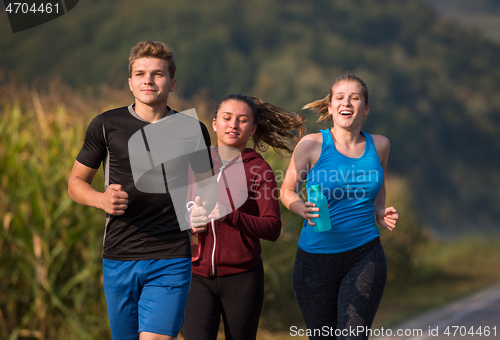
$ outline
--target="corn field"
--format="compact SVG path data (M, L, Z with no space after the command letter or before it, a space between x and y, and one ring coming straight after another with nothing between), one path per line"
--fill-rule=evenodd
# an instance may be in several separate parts
M67 194L67 178L82 141L82 137L85 128L81 119L72 119L63 105L46 112L37 93L31 92L32 103L3 99L0 128L0 177L1 183L0 202L3 225L0 242L1 270L1 281L0 338L12 340L21 338L46 339L85 339L106 338L107 328L105 310L100 282L100 263L103 214L93 209L86 209L73 203Z

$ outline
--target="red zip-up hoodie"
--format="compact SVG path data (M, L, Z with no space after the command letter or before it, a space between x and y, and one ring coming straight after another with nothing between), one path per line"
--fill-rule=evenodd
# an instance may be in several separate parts
M216 147L212 147L212 157L219 181L219 202L230 199L227 205L237 209L226 215L224 221L214 220L208 224L208 230L199 234L200 254L199 259L193 262L193 273L206 277L215 276L222 276L244 272L256 266L261 260L261 249L260 238L272 241L278 240L281 230L281 225L279 205L279 194L274 173L268 163L255 150L247 148L240 156L223 167ZM243 168L246 179L246 188L248 192L248 198L242 195L244 183L243 174L237 175ZM235 180L240 182L239 186L234 184ZM236 206L243 203L239 208Z

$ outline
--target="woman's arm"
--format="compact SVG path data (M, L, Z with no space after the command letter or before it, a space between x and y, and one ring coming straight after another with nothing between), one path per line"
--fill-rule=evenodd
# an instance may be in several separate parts
M261 164L252 166L251 171L252 175L254 176L252 180L253 184L248 189L256 203L258 207L259 216L257 216L244 212L240 209L236 209L224 217L224 222L230 226L249 236L263 239L271 241L277 240L281 232L281 223L278 196L279 194L274 173L268 163L262 162Z
M385 181L385 176L389 153L390 148L390 144L389 140L385 137L380 135L372 135L377 153L381 162L382 167L384 171L384 177L382 187L378 195L375 200L374 205L374 209L377 221L381 225L391 231L395 228L399 217L399 215L394 207L385 207L386 194Z
M311 218L315 218L320 215L312 213L320 210L316 208L314 203L308 202L304 202L298 193L303 182L306 178L308 172L317 162L321 153L322 137L320 133L305 136L297 145L294 151L281 188L281 201L286 208L295 213L308 220L309 224L314 225L311 221Z

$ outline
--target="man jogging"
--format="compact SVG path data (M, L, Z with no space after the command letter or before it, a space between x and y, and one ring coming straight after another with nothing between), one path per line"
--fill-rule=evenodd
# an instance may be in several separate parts
M171 109L167 104L169 93L174 91L176 83L174 53L170 46L159 42L147 41L139 43L132 49L129 60L129 86L136 100L132 105L111 110L96 116L88 126L83 146L75 161L68 183L68 191L71 198L79 204L101 209L106 212L106 224L103 249L103 282L113 340L163 340L176 338L183 322L184 309L189 289L191 276L191 255L189 231L190 226L180 206L184 207L188 183L189 167L198 183L198 194L192 215L197 217L191 220L192 232L201 232L205 230L203 217L215 206L217 195L213 195L213 188L217 189L217 183L211 184L212 164L209 154L210 138L206 127L194 118ZM105 192L99 192L92 187L91 183L102 162L105 176Z

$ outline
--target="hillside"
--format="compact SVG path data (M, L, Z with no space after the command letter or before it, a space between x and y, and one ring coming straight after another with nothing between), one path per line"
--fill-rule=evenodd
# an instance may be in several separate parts
M436 234L448 236L471 231L499 232L500 207L500 142L496 136L500 123L500 47L476 31L443 21L426 1L375 0L352 0L304 2L297 0L235 2L228 0L216 0L206 3L192 0L176 1L152 0L138 3L130 0L85 0L66 15L40 27L12 34L4 12L0 15L0 68L7 69L29 82L58 76L74 87L86 89L105 83L118 87L126 87L128 51L137 41L149 39L169 42L177 52L179 85L185 96L190 97L206 88L214 101L230 92L244 92L257 95L293 111L299 111L304 104L325 96L332 79L348 70L354 72L367 81L371 91L371 111L365 130L386 135L392 142L389 170L408 179L411 185L410 195L421 216ZM317 131L313 116L309 118L310 131Z
M433 6L444 19L454 21L461 25L476 29L487 37L499 43L500 43L500 3L496 0L476 0L472 1L468 0L427 0L431 6Z

